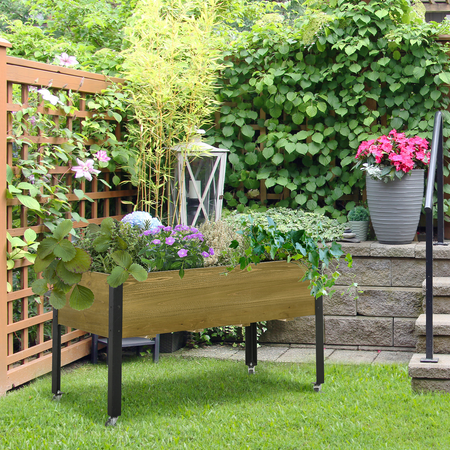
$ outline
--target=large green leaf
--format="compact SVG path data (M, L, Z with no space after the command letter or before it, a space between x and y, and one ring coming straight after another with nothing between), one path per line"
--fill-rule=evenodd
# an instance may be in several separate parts
M141 265L137 264L132 264L129 269L129 273L138 281L141 282L146 280L148 276L148 273Z
M67 284L73 285L78 283L81 281L82 275L83 274L79 273L72 272L66 269L65 264L63 261L59 261L57 266L56 269L56 273L59 278L64 282Z
M76 254L74 258L67 262L65 262L65 267L68 271L78 273L83 273L88 271L92 262L91 258L87 252L79 248L76 248Z
M255 165L258 161L257 155L255 153L251 152L246 155L245 160L246 164L251 165Z
M56 267L58 262L57 260L53 260L49 266L42 272L42 276L47 280L49 284L53 284L57 282L59 280L58 279L56 275Z
M31 197L21 194L16 194L16 198L26 207L33 210L40 211L41 207L38 201L35 199Z
M32 286L32 292L37 295L42 296L48 291L48 287L47 283L45 279L38 279L33 282Z
M50 238L45 238L39 245L38 249L37 250L37 256L42 259L43 259L52 254L54 249L58 243L56 239L49 237Z
M42 259L38 256L36 256L34 263L34 270L36 273L41 272L47 268L54 260L54 258L53 254L50 255L46 257L47 258Z
M243 125L245 126L241 127L241 133L245 136L250 138L254 136L255 132L255 130L249 125Z
M278 153L277 153L273 156L272 160L273 164L278 165L282 164L284 161L284 156L282 154Z
M69 303L71 307L76 310L82 310L90 307L93 303L94 299L94 295L92 291L88 288L80 285L76 285L73 290L70 296Z
M66 239L63 239L56 245L53 251L54 255L59 258L61 258L62 261L67 262L73 259L76 255L76 249L72 243Z
M115 267L107 278L107 281L110 286L114 288L119 286L123 284L128 278L129 274L126 270L121 267Z
M233 135L234 133L234 128L231 126L226 126L222 128L222 132L225 137L229 137Z
M127 269L131 266L132 262L132 259L129 253L123 250L117 250L111 254L111 256L115 263L119 266L125 269Z
M63 308L66 304L66 295L64 292L57 289L53 289L49 299L50 304L56 309L58 309Z
M62 221L62 222L58 224L53 233L53 237L59 241L65 237L69 234L73 227L73 222L69 219L67 219Z
M97 252L101 253L106 251L110 248L112 241L110 236L102 234L95 239L94 238L93 245L94 247Z
M24 234L25 241L28 243L30 243L36 241L37 235L35 231L31 229L27 229Z
M101 231L109 236L111 236L112 230L114 226L114 221L112 218L108 217L109 218L105 218L101 223Z

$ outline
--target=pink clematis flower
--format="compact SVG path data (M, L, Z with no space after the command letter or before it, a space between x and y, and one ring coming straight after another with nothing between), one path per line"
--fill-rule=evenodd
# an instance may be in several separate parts
M43 100L49 101L52 105L63 104L59 99L58 97L52 94L51 93L48 89L42 88L43 89L39 89L37 92L42 96Z
M73 66L78 64L78 62L74 56L70 56L66 53L64 52L60 55L56 55L55 60L55 62L59 65L67 67Z
M87 179L85 180L91 181L92 179L92 175L96 175L102 171L95 169L94 168L94 162L92 159L88 159L84 162L78 158L77 159L78 166L73 166L71 170L76 171L75 178L81 178L83 177Z
M102 150L100 150L94 155L96 159L100 162L107 162L112 158L108 157L108 156L106 151Z

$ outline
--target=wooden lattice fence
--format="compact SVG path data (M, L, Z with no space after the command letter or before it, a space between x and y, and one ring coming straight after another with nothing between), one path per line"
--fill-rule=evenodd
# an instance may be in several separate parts
M37 301L30 287L35 275L31 263L24 259L17 260L13 269L7 270L6 252L10 249L5 238L7 233L22 238L26 229L31 227L38 235L46 230L42 219L30 213L24 205L15 198L7 199L5 189L7 185L6 169L8 163L16 177L21 170L14 166L17 159L26 159L35 145L64 144L64 137L47 137L39 134L25 135L22 144L18 144L17 137L11 139L14 114L27 106L30 92L44 87L56 95L60 90L78 92L76 112L69 116L60 108L53 110L45 108L43 102L38 107L38 112L49 117L56 124L63 123L68 130L82 129L81 120L92 115L86 108L86 101L110 85L111 81L100 75L6 56L6 50L11 44L0 40L0 152L3 168L0 172L1 199L0 242L0 285L4 291L0 301L0 396L13 387L31 380L51 370L51 310L44 300ZM105 169L91 181L75 182L74 175L67 164L62 161L48 172L52 179L48 183L61 183L68 187L76 186L87 194L93 201L82 200L70 191L66 196L74 211L92 223L99 223L104 216L120 219L127 211L121 200L132 200L136 193L127 185L113 186L112 175ZM83 331L65 328L63 338L62 364L67 364L90 353L90 337ZM12 292L6 292L7 280L13 287ZM85 222L74 222L75 227L86 226ZM120 129L117 123L115 136L120 136ZM39 203L44 203L45 199L37 197ZM23 120L31 120L25 114ZM116 83L122 80L114 79Z

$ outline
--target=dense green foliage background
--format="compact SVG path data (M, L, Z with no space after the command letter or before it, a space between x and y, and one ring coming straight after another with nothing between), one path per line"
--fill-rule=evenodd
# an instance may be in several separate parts
M358 193L365 185L363 172L352 170L355 155L360 142L387 133L392 129L405 130L407 134L431 138L435 111L448 108L449 59L443 46L435 41L437 26L412 21L401 0L361 2L340 1L315 3L314 7L290 27L282 21L256 24L250 32L242 33L225 52L224 69L219 80L219 93L221 102L220 130L211 131L211 141L231 150L225 198L229 207L243 210L246 205L257 205L251 194L260 187L260 179L272 192L281 193L286 186L290 192L290 198L279 202L282 206L301 207L313 211L321 210L345 221L343 208L352 209L354 202L340 202L347 194Z

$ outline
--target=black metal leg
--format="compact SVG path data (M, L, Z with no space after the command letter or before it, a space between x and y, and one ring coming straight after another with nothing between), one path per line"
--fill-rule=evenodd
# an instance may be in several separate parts
M52 335L52 392L54 395L53 399L58 399L62 396L61 387L61 325L58 324L58 309L53 308Z
M123 285L116 288L109 287L109 324L108 347L108 415L110 416L105 425L115 425L117 419L121 414L121 408L122 356L122 318L123 296Z
M314 391L319 392L324 381L324 328L323 305L323 300L322 296L315 299L315 317L316 339L316 382L314 385Z
M251 323L250 326L245 327L245 363L248 367L248 374L255 374L255 367L257 364L257 327L256 323Z
M92 337L91 350L91 363L93 364L97 364L98 362L98 335L94 334L92 334L91 337Z
M155 337L154 341L155 341L153 353L153 360L156 364L159 360L160 346L160 336L158 333Z

